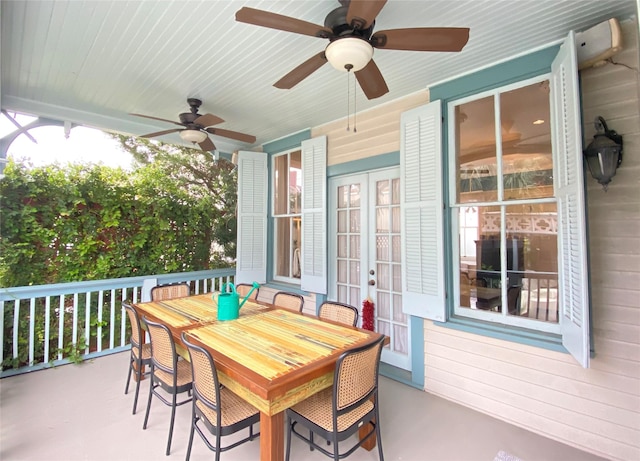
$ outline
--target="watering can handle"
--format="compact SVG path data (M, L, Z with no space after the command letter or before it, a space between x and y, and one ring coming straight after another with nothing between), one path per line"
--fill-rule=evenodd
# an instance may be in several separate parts
M259 288L260 287L259 283L255 282L253 282L252 287L243 300L240 302L239 307L242 307L245 302L249 299L254 290Z
M221 293L225 293L228 292L227 289L228 286L231 287L231 293L236 293L236 288L234 284L230 282L226 283L224 283L221 287L220 291Z

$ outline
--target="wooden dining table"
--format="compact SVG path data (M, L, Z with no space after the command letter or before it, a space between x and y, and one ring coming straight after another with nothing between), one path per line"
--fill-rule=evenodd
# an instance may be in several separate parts
M239 319L218 322L216 307L209 294L168 300L133 304L140 315L167 325L173 334L179 354L189 358L179 336L185 331L190 340L208 350L215 360L220 382L260 411L260 461L282 461L284 457L284 411L314 394L332 385L336 361L342 353L352 348L374 342L381 334L320 319L314 316L281 309L249 299L240 310ZM370 451L375 445L375 440L365 445Z

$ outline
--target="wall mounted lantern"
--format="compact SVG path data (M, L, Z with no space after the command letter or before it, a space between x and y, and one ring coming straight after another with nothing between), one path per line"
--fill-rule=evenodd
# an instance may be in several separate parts
M622 136L617 134L614 130L609 130L604 119L600 116L596 116L595 123L596 133L593 140L583 152L592 176L602 185L604 190L607 191L608 185L622 161L622 151L623 143Z

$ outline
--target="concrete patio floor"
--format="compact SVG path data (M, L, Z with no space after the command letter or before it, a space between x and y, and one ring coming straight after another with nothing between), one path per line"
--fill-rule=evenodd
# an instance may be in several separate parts
M124 392L129 352L102 357L79 365L68 365L6 378L0 380L0 460L64 461L81 460L184 460L187 446L191 411L190 404L178 407L171 453L168 457L164 455L169 424L170 409L154 398L147 430L142 430L148 391L148 380L142 381L137 413L132 415L133 394L131 386L127 396ZM495 459L531 461L541 460L586 461L602 459L440 398L386 378L381 378L381 419L382 441L386 460L421 461L437 460L468 461L491 461ZM222 459L228 461L259 461L259 439L222 454ZM291 460L329 460L317 451L312 452L298 440L293 440ZM191 457L193 461L213 459L213 455L196 434ZM355 461L377 460L377 449L370 452L359 449L347 459Z

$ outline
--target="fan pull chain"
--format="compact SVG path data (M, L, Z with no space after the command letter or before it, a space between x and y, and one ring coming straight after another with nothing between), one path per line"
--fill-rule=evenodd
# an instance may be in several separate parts
M354 75L353 80L353 84L354 92L353 90L354 96L354 133L358 132L357 131L356 124L356 116L357 112L356 103L357 97L356 80L355 73Z
M347 125L346 132L350 131L349 120L350 122L350 92L349 79L350 73L348 69L347 74Z

